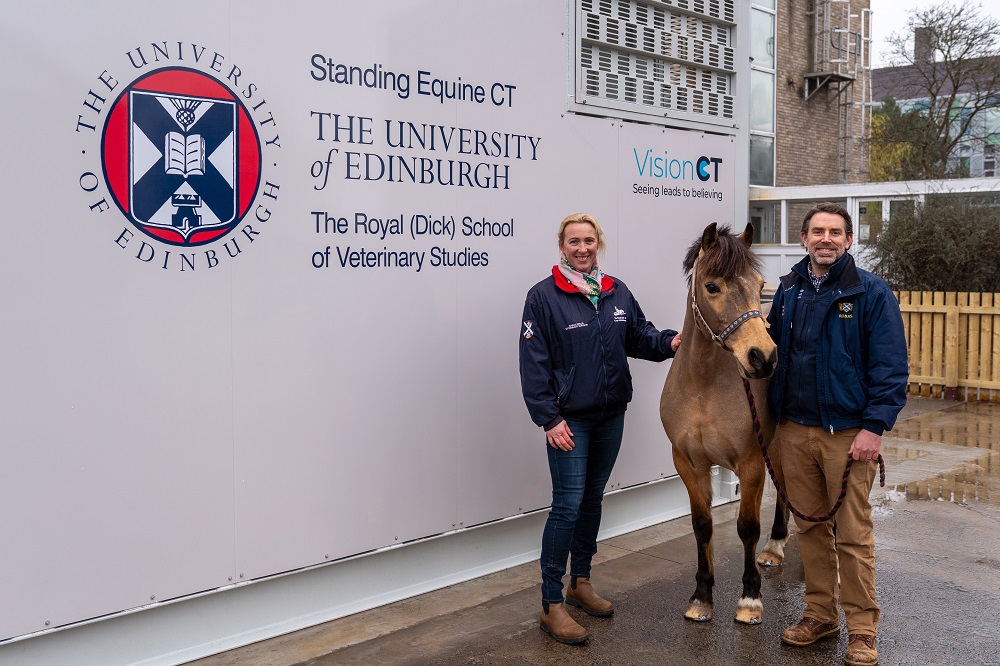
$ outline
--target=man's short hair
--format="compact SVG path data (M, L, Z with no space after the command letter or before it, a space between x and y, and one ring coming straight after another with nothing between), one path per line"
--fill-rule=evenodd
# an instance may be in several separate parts
M808 230L810 219L817 213L822 212L834 214L841 216L845 222L845 231L847 235L853 235L853 225L851 217L849 213L842 205L832 202L825 202L816 205L805 214L801 229L801 233L806 234Z

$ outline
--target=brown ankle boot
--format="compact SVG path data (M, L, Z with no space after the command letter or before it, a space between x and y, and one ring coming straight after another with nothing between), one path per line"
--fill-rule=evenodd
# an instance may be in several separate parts
M876 666L878 662L878 654L875 636L862 634L849 634L849 641L845 656L844 663L850 666Z
M540 629L561 643L570 644L577 644L586 641L589 637L589 633L568 614L563 603L549 603L547 612L543 609L540 619Z
M614 611L612 604L595 593L589 578L577 577L572 577L570 587L566 595L566 603L580 608L590 615L598 617L609 617L613 615Z
M840 632L839 624L835 622L831 623L823 623L816 619L809 617L803 617L800 622L784 631L781 636L781 641L786 644L796 646L810 646L822 638L830 636L838 636Z

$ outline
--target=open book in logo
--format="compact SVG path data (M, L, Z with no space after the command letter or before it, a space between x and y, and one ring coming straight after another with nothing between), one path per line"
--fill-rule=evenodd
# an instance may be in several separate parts
M235 154L236 102L133 90L130 94L130 195L133 219L141 225L173 230L187 240L197 231L226 227L234 222L236 213L236 158Z

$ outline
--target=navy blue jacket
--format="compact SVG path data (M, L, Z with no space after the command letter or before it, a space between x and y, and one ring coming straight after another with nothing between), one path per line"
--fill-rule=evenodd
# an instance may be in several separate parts
M907 348L900 309L887 283L873 274L856 267L852 256L846 254L844 271L840 274L829 308L824 314L816 358L816 383L822 427L832 432L859 426L880 435L891 428L905 403L908 378ZM800 288L810 288L806 266L811 259L807 256L782 277L767 319L770 326L769 333L778 345L778 365L769 387L769 401L776 418L780 419L786 391L796 390L787 380L792 322Z
M675 354L669 345L676 331L669 330L659 331L648 321L626 285L615 278L605 275L597 307L554 267L553 274L530 289L526 298L522 320L519 352L522 393L532 421L547 430L557 425L567 417L605 417L623 413L632 396L632 384L626 356L662 362Z

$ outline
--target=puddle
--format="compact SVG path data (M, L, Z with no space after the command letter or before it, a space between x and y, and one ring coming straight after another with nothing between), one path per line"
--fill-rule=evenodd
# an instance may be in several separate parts
M919 441L923 441L989 449L1000 447L1000 404L996 403L977 402L975 403L960 403L951 408L920 414L897 423L891 433L891 437Z
M902 501L935 501L965 503L984 503L1000 506L1000 403L969 402L945 409L924 412L897 423L894 429L883 439L883 454L887 470L886 486L883 496L887 503Z

